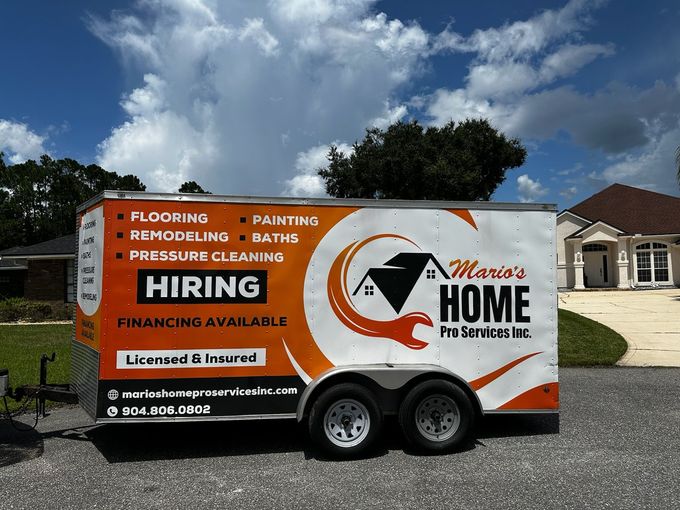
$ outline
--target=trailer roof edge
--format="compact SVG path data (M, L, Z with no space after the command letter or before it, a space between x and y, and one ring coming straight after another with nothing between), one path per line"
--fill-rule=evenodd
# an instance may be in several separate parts
M455 209L460 208L476 210L506 210L529 211L544 211L557 212L557 205L550 203L520 203L481 201L444 201L422 200L362 199L316 198L300 198L253 196L241 196L202 194L187 194L108 190L102 192L83 203L76 208L78 213L105 199L124 200L141 200L187 202L226 203L247 203L251 204L333 206L388 208L398 207L403 208Z

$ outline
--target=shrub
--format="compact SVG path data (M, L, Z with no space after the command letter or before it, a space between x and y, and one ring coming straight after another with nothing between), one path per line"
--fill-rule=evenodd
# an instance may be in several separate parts
M62 321L65 320L69 320L72 316L71 306L68 304L61 305L52 305L52 319Z
M14 322L19 320L21 315L21 308L22 304L25 300L22 298L9 298L0 302L0 322Z
M35 322L42 321L46 319L52 318L53 313L52 306L48 303L41 302L35 301L29 301L26 305L26 319L30 322Z
M0 301L0 322L11 322L22 321L35 322L57 318L60 314L55 312L50 304L46 302L28 300L24 298L18 298L14 297Z

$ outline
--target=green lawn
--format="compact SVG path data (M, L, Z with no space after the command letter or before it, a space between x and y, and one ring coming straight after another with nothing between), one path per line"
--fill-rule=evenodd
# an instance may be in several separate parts
M618 333L603 325L573 312L559 309L558 317L559 343L558 341L559 366L606 366L615 364L627 350L627 343Z
M70 352L71 324L49 324L47 325L6 325L0 326L0 368L9 368L10 387L16 387L26 384L39 384L39 377L40 357L42 353L51 354L56 351L56 359L54 363L48 363L48 383L68 383L70 376ZM20 406L12 399L7 398L11 410ZM0 409L4 410L4 405L0 398Z

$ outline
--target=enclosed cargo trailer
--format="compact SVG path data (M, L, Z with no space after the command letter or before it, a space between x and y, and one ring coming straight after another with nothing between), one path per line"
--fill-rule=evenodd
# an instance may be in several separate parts
M285 418L308 419L312 439L331 453L350 456L369 447L378 433L384 414L398 414L405 436L413 445L430 450L449 450L469 436L476 416L492 413L557 412L558 406L555 207L550 205L473 202L458 203L320 199L312 200L118 192L105 192L77 209L77 304L72 351L72 383L82 406L97 423Z

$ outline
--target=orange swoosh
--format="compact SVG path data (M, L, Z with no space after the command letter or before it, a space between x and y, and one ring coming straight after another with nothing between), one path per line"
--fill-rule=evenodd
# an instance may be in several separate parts
M333 263L329 272L327 290L330 304L334 312L344 325L350 329L360 334L371 337L390 338L412 349L418 350L426 347L428 343L413 337L413 330L419 323L431 327L433 323L429 316L421 312L413 312L389 321L380 321L367 318L361 315L353 306L346 288L346 278L349 266L355 254L366 244L376 239L387 237L398 238L416 244L406 238L395 234L380 234L369 238L359 243L353 243L347 246L338 256Z
M451 209L448 211L466 221L470 225L476 230L478 230L476 223L469 210L465 209Z
M527 391L521 394L497 408L502 410L513 409L525 410L534 409L559 409L559 384L555 382L542 384Z
M482 388L501 376L517 365L526 360L542 352L536 352L534 353L528 354L517 359L486 375L472 381L470 383L471 388L476 391Z

